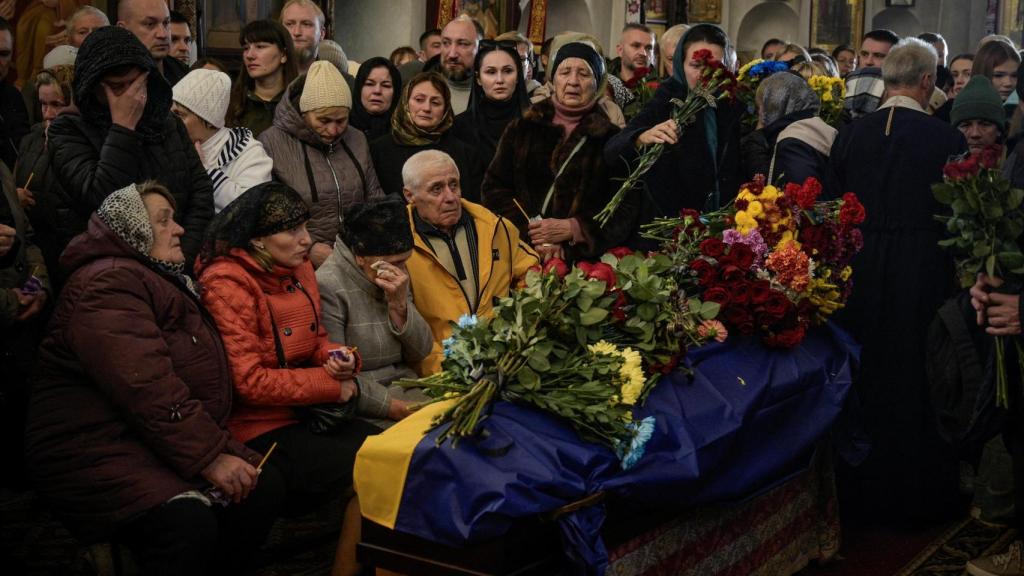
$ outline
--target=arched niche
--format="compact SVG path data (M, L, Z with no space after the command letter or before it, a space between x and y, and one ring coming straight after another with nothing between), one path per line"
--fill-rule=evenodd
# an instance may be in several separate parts
M885 9L878 13L872 18L871 29L888 29L894 32L901 37L908 36L915 36L923 31L922 24L916 15L906 8L892 7Z
M759 52L764 42L771 38L778 38L795 43L799 41L800 35L799 15L787 4L779 2L765 2L752 7L742 18L736 38L738 43L737 50L741 56L741 62L760 56Z

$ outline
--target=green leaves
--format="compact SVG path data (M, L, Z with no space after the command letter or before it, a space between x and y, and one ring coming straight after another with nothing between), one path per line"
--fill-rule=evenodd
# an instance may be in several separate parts
M599 308L592 308L580 314L580 321L582 326L592 326L604 320L609 314L608 310Z

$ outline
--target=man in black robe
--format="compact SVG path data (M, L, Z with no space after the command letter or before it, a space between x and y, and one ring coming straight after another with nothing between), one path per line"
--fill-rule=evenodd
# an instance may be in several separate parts
M834 177L829 187L834 196L854 191L866 208L867 218L863 225L864 248L853 263L855 284L846 309L836 318L863 346L860 369L855 386L860 404L860 421L873 446L865 461L840 476L841 508L863 520L887 523L928 520L962 511L956 507L958 469L955 458L939 440L930 410L925 364L927 328L941 304L957 290L952 260L937 244L944 236L944 229L933 217L944 209L932 196L931 185L942 180L942 168L949 158L968 150L963 134L948 124L929 116L925 111L935 83L936 53L932 47L917 39L906 39L892 49L881 68L887 99L878 110L841 129L829 155Z

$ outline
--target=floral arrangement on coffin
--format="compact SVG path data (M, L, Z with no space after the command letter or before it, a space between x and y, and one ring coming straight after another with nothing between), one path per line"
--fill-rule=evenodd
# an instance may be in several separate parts
M852 288L852 269L849 263L864 244L858 226L865 219L864 209L854 194L848 193L840 200L818 201L822 185L812 177L801 185L790 183L781 189L766 184L760 176L755 181L744 185L733 204L719 211L702 215L692 210L684 210L678 218L660 219L644 227L644 236L661 242L664 253L672 260L675 279L682 289L704 301L720 304L720 319L730 332L757 336L769 347L793 347L802 341L809 326L821 324L845 305Z
M720 61L714 59L709 49L694 51L693 58L702 68L701 78L693 88L688 91L685 100L672 99L673 108L672 118L681 130L693 122L698 113L709 107L716 108L718 99L731 101L735 98L736 78ZM593 218L602 227L609 221L627 194L637 188L642 178L660 158L665 149L665 144L656 143L644 146L638 158L636 165L605 207Z
M980 152L955 159L944 166L944 181L931 187L937 201L950 207L951 215L940 215L935 217L945 225L951 237L940 241L939 245L954 252L959 279L963 287L971 287L980 272L1002 279L1007 293L1018 293L1024 280L1024 257L1018 243L1024 228L1024 190L1013 188L1000 171L999 164L1002 154L1001 145L991 145ZM1008 409L1008 384L1005 363L1006 338L998 335L995 340L996 370L996 405ZM1010 338L1016 348L1019 368L1024 376L1024 351L1019 338Z
M453 405L435 418L434 426L449 426L437 437L438 444L475 435L492 402L499 399L527 404L566 419L585 440L603 443L616 451L626 469L640 457L653 428L653 419L634 422L632 408L643 401L662 375L674 369L689 346L727 337L723 327L714 320L720 306L682 295L669 271L672 264L668 256L656 255L646 258L619 248L595 263L583 263L571 268L557 258L528 273L523 288L498 301L491 318L462 317L444 343L442 371L424 378L401 382L403 386L419 387L436 400L455 398Z
M624 86L633 92L635 97L632 101L625 106L623 113L627 120L637 115L653 97L654 94L660 84L655 75L652 74L652 69L648 67L639 67L635 69L632 77L624 82Z
M740 68L737 75L737 96L747 107L742 121L747 127L752 128L758 123L758 117L756 103L756 92L761 81L775 73L785 71L789 69L788 63L761 59L755 59Z
M833 127L837 127L843 110L843 103L846 93L846 88L844 79L827 76L816 75L807 80L810 86L818 96L821 102L819 117Z

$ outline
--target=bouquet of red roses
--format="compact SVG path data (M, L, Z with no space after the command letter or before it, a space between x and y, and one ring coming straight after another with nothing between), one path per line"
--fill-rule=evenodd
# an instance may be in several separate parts
M702 75L696 86L689 90L684 100L672 99L674 108L672 116L681 131L695 119L697 114L708 107L716 107L718 100L735 100L736 80L735 75L719 61L714 59L710 51L706 49L694 51L693 58L702 68ZM602 228L611 218L627 194L638 186L642 177L649 171L661 156L665 149L665 144L658 143L645 146L638 158L637 164L608 203L594 218Z
M851 258L862 248L862 236L856 226L863 222L865 215L863 207L851 192L840 200L818 201L822 185L811 177L803 185L789 184L781 190L759 179L744 185L731 207L701 216L694 211L683 211L679 218L659 220L645 227L645 236L662 241L664 252L672 258L678 284L706 301L720 304L719 318L729 330L745 335L758 335L768 347L791 347L801 342L809 326L823 323L836 311L844 306L852 288Z
M984 148L981 152L951 161L944 168L944 181L931 187L937 201L950 207L952 215L935 216L944 223L951 236L938 244L953 251L961 284L965 287L971 287L980 271L1019 287L1024 279L1024 257L1018 244L1024 229L1024 190L1013 188L1000 172L998 164L1002 154L1002 146L995 145ZM997 335L995 342L996 366L996 398L998 406L1008 407L1008 386L1004 355L1005 339ZM1012 338L1017 350L1019 368L1024 376L1024 351L1018 338Z

